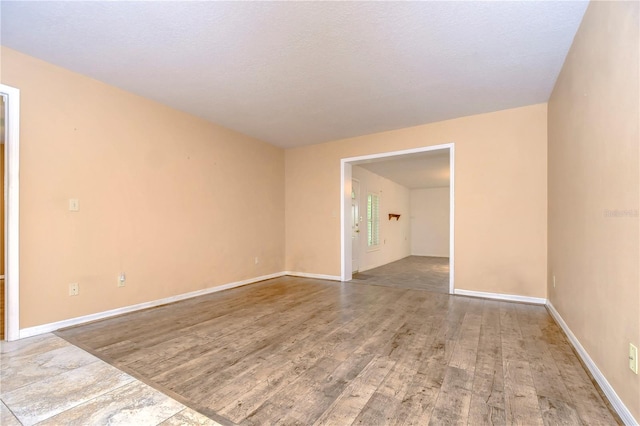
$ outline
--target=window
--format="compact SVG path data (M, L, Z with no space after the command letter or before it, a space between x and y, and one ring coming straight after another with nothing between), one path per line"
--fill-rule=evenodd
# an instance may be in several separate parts
M379 244L379 229L380 225L379 220L379 195L373 193L369 193L367 199L367 223L368 243L368 247L373 248L377 247Z

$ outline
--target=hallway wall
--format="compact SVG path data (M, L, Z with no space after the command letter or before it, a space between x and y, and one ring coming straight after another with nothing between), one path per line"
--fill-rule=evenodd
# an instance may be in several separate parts
M448 186L444 188L428 188L414 189L410 190L411 212L411 255L426 256L449 257L450 239L450 190Z
M410 255L410 196L407 188L361 167L353 166L352 171L352 176L360 181L360 204L362 221L360 227L360 271L371 269L403 258ZM367 245L367 224L366 219L367 195L370 192L380 193L380 246L373 251ZM402 215L399 220L394 219L388 220L388 213L394 213Z
M591 2L575 38L550 99L548 108L549 184L549 203L548 292L550 300L585 349L636 419L640 421L640 377L629 370L629 342L640 348L640 230L639 217L640 187L640 57L640 4L636 2Z

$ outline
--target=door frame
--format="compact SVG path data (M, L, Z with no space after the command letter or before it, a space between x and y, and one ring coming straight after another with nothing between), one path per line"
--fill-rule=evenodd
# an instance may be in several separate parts
M354 163L375 159L387 158L431 151L449 149L450 182L449 186L450 194L450 211L449 234L450 243L449 254L449 293L454 294L454 262L455 208L455 143L449 143L404 150L344 158L341 159L341 186L340 190L341 216L341 281L351 281L353 270L352 272L351 258L352 254L350 212L351 206L350 200L351 196L352 167Z
M361 206L361 188L359 179L351 178L352 185L354 181L358 183L358 192L356 195L356 201L358 208L358 216L356 219L358 222L358 244L360 244L360 228ZM361 259L360 250L360 246L357 249L357 259L358 271L360 268L360 257ZM351 250L352 254L352 269L353 267L353 246ZM353 235L353 225L351 225L352 233ZM350 211L350 217L352 217L352 213ZM353 202L351 200L351 205ZM351 241L353 242L353 237Z
M19 142L20 120L20 90L0 83L0 94L5 100L5 168L5 191L4 195L5 205L5 247L5 339L9 341L20 339L19 316Z

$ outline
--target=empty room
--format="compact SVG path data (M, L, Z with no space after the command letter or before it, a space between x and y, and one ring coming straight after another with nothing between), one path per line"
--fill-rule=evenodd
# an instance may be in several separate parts
M640 221L640 4L636 1L452 2L1 1L0 6L0 132L3 169L0 379L0 425L459 425L637 425L640 420Z

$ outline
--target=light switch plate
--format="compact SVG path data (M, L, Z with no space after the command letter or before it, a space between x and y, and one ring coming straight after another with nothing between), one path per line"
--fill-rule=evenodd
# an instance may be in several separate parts
M79 200L77 199L69 199L69 211L73 211L75 212L79 211Z
M632 344L630 342L629 351L629 366L632 371L636 374L638 374L638 348Z
M77 296L79 293L79 284L77 283L73 283L69 284L69 295L72 296Z

